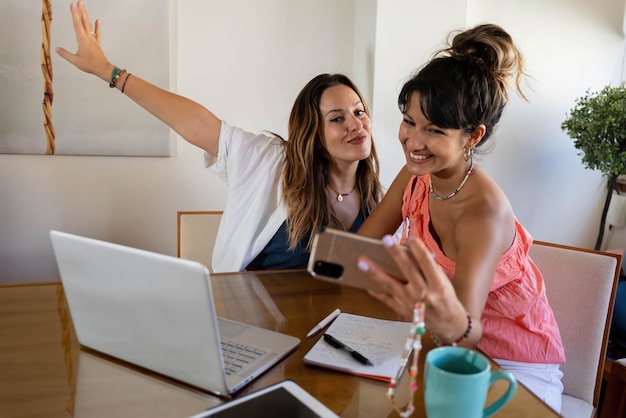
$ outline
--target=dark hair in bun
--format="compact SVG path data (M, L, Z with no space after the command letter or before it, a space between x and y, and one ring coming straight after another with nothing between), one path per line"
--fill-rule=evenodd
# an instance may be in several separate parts
M441 128L454 129L461 129L469 133L474 131L481 124L485 125L486 133L477 147L482 146L490 136L501 115L508 100L509 80L514 79L517 92L525 98L520 85L524 71L523 58L509 34L499 26L492 24L483 24L468 30L455 33L448 47L436 52L432 60L423 67L405 83L399 95L398 104L401 112L405 112L412 94L418 92L422 112L433 123Z

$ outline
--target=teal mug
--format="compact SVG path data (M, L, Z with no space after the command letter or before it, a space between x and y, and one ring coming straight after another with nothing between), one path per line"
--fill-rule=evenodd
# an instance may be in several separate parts
M501 370L491 371L489 362L486 357L475 351L460 347L447 346L432 349L427 353L424 374L424 390L426 413L429 418L452 418L456 417L471 418L489 417L503 407L513 396L517 388L516 378L511 373ZM509 384L506 392L489 406L485 407L487 392L494 382L501 379L507 380Z

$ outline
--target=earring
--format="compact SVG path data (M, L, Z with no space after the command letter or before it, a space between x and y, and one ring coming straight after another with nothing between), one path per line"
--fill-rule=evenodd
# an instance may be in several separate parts
M468 161L470 157L472 157L474 153L474 148L468 148L470 149L464 148L464 151L463 156L466 162L467 161Z

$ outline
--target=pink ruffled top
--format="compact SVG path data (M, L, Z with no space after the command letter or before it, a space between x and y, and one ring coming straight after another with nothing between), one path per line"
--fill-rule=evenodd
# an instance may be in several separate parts
M528 253L532 240L531 236L516 219L516 237L511 247L502 255L495 274L481 319L484 331L477 347L493 358L532 363L564 364L565 355L558 326L547 299L542 276ZM444 270L450 279L454 280L456 262L444 254L429 229L430 219L428 201L429 175L411 178L404 195L402 211L403 219L403 243L410 235L420 238L435 255L436 261Z

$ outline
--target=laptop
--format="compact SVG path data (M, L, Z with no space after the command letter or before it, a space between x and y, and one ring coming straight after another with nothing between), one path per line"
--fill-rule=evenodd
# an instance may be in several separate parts
M50 235L54 252L77 337L81 345L221 396L228 397L278 362L298 346L300 340L296 337L217 317L213 299L209 272L205 266L197 262L52 230Z

